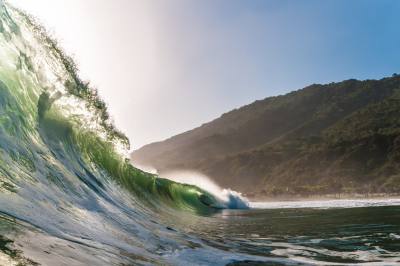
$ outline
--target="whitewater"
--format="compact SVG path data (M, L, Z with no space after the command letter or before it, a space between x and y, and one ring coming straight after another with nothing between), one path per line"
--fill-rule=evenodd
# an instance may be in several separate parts
M112 123L105 104L90 85L79 78L77 68L73 61L32 17L0 0L0 265L309 265L358 264L389 265L399 263L400 208L394 204L378 207L371 205L337 208L330 206L324 209L301 205L279 208L282 204L250 203L238 192L220 188L211 182L190 173L171 173L163 177L137 169L128 161L129 140Z

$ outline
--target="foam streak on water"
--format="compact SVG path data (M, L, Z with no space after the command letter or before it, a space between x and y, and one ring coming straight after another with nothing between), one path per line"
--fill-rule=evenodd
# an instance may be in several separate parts
M396 198L387 198L383 199L348 199L328 200L290 201L280 201L258 202L250 202L249 207L256 209L274 209L297 208L318 208L322 209L335 208L351 208L370 207L393 206L400 206L400 199Z

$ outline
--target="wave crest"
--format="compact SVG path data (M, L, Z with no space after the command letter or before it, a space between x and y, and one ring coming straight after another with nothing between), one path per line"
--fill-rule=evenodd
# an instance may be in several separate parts
M219 186L207 176L198 172L187 170L178 170L161 174L162 177L179 183L193 185L198 187L210 193L214 196L219 200L219 208L238 209L249 209L249 202L247 198L243 196L240 192L235 191L228 188L222 188Z

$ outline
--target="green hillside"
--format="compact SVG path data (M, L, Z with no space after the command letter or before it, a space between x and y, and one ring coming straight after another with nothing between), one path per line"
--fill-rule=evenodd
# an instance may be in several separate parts
M357 193L400 192L400 76L377 80L351 80L323 85L312 85L300 90L281 96L267 98L227 113L207 124L164 141L148 145L132 153L133 161L143 165L151 165L162 173L170 170L185 169L197 170L206 174L222 186L252 194L273 196L282 195L305 195L339 193Z

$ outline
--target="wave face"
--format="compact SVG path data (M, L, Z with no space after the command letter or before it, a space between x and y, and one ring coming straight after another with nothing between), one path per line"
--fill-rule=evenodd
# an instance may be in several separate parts
M129 147L129 140L112 125L105 104L97 95L97 91L78 78L76 65L32 18L0 0L0 213L0 229L11 220L18 221L11 227L17 227L28 234L34 234L38 242L49 241L54 246L58 244L62 246L56 252L61 264L70 265L81 264L104 265L128 263L148 264L168 262L164 257L177 251L199 245L196 241L165 225L183 212L187 215L207 215L228 206L212 194L193 185L177 183L134 168L124 156ZM41 263L54 264L45 257L34 252L46 248L37 243L25 248L24 252L32 255ZM10 260L12 254L3 247L0 262Z
M396 265L399 261L398 243L400 227L399 206L372 208L319 210L312 209L246 210L250 204L237 192L222 189L190 173L184 173L182 179L177 172L163 178L134 168L125 157L130 141L110 123L106 106L89 84L80 80L73 62L32 18L0 0L0 265L221 265L326 265L339 264L346 265L373 261L373 265ZM270 205L252 203L250 207L270 208Z

